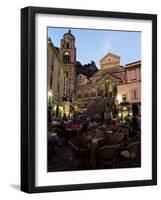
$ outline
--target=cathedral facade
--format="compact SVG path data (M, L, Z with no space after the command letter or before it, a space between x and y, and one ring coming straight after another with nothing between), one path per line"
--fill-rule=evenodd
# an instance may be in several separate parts
M76 97L77 101L83 102L81 105L82 108L86 109L91 103L92 102L99 98L104 97L111 97L115 98L117 94L117 85L122 82L126 82L126 71L124 67L120 66L120 57L111 53L109 53L103 57L100 61L101 68L96 72L89 78L88 79L85 75L79 74L77 76L77 88Z

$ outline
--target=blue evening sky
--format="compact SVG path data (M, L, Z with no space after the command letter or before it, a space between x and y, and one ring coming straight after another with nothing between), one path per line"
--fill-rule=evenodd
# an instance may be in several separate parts
M75 36L76 40L77 56L77 61L79 61L83 64L85 64L89 63L93 60L98 68L100 67L99 60L105 56L106 54L110 52L120 56L121 58L120 62L122 66L123 65L140 60L141 60L141 32L116 31L104 30L79 29L72 29L71 27L71 33ZM60 41L63 37L64 33L68 32L69 28L48 28L48 35L52 40L54 44L54 46L60 47Z

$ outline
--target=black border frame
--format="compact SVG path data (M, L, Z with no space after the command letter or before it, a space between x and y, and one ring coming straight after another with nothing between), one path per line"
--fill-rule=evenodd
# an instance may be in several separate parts
M50 192L76 190L95 189L112 188L123 187L140 186L157 185L157 15L151 14L130 13L116 12L103 11L89 10L81 10L73 9L38 7L27 7L21 9L21 190L28 193L46 192ZM35 14L58 14L63 15L82 16L100 17L117 18L129 19L148 20L152 20L152 179L148 180L128 181L114 182L100 183L78 184L71 185L49 186L36 187L35 184Z

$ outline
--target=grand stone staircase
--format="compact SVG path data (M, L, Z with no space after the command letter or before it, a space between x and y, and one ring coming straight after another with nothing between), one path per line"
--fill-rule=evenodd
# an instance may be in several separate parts
M85 112L86 115L90 117L91 117L97 114L100 115L105 111L108 113L112 111L114 103L114 98L112 97L101 97L97 99L92 103L90 105Z

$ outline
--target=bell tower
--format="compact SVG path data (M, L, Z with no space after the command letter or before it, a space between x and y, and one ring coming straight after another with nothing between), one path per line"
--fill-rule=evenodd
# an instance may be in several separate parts
M63 63L65 67L65 71L68 78L68 85L69 91L68 89L68 94L70 98L70 99L74 99L74 97L76 86L76 71L75 67L76 59L76 54L75 39L74 35L70 32L72 31L70 29L68 32L64 34L62 39L61 40L59 55L61 60Z

